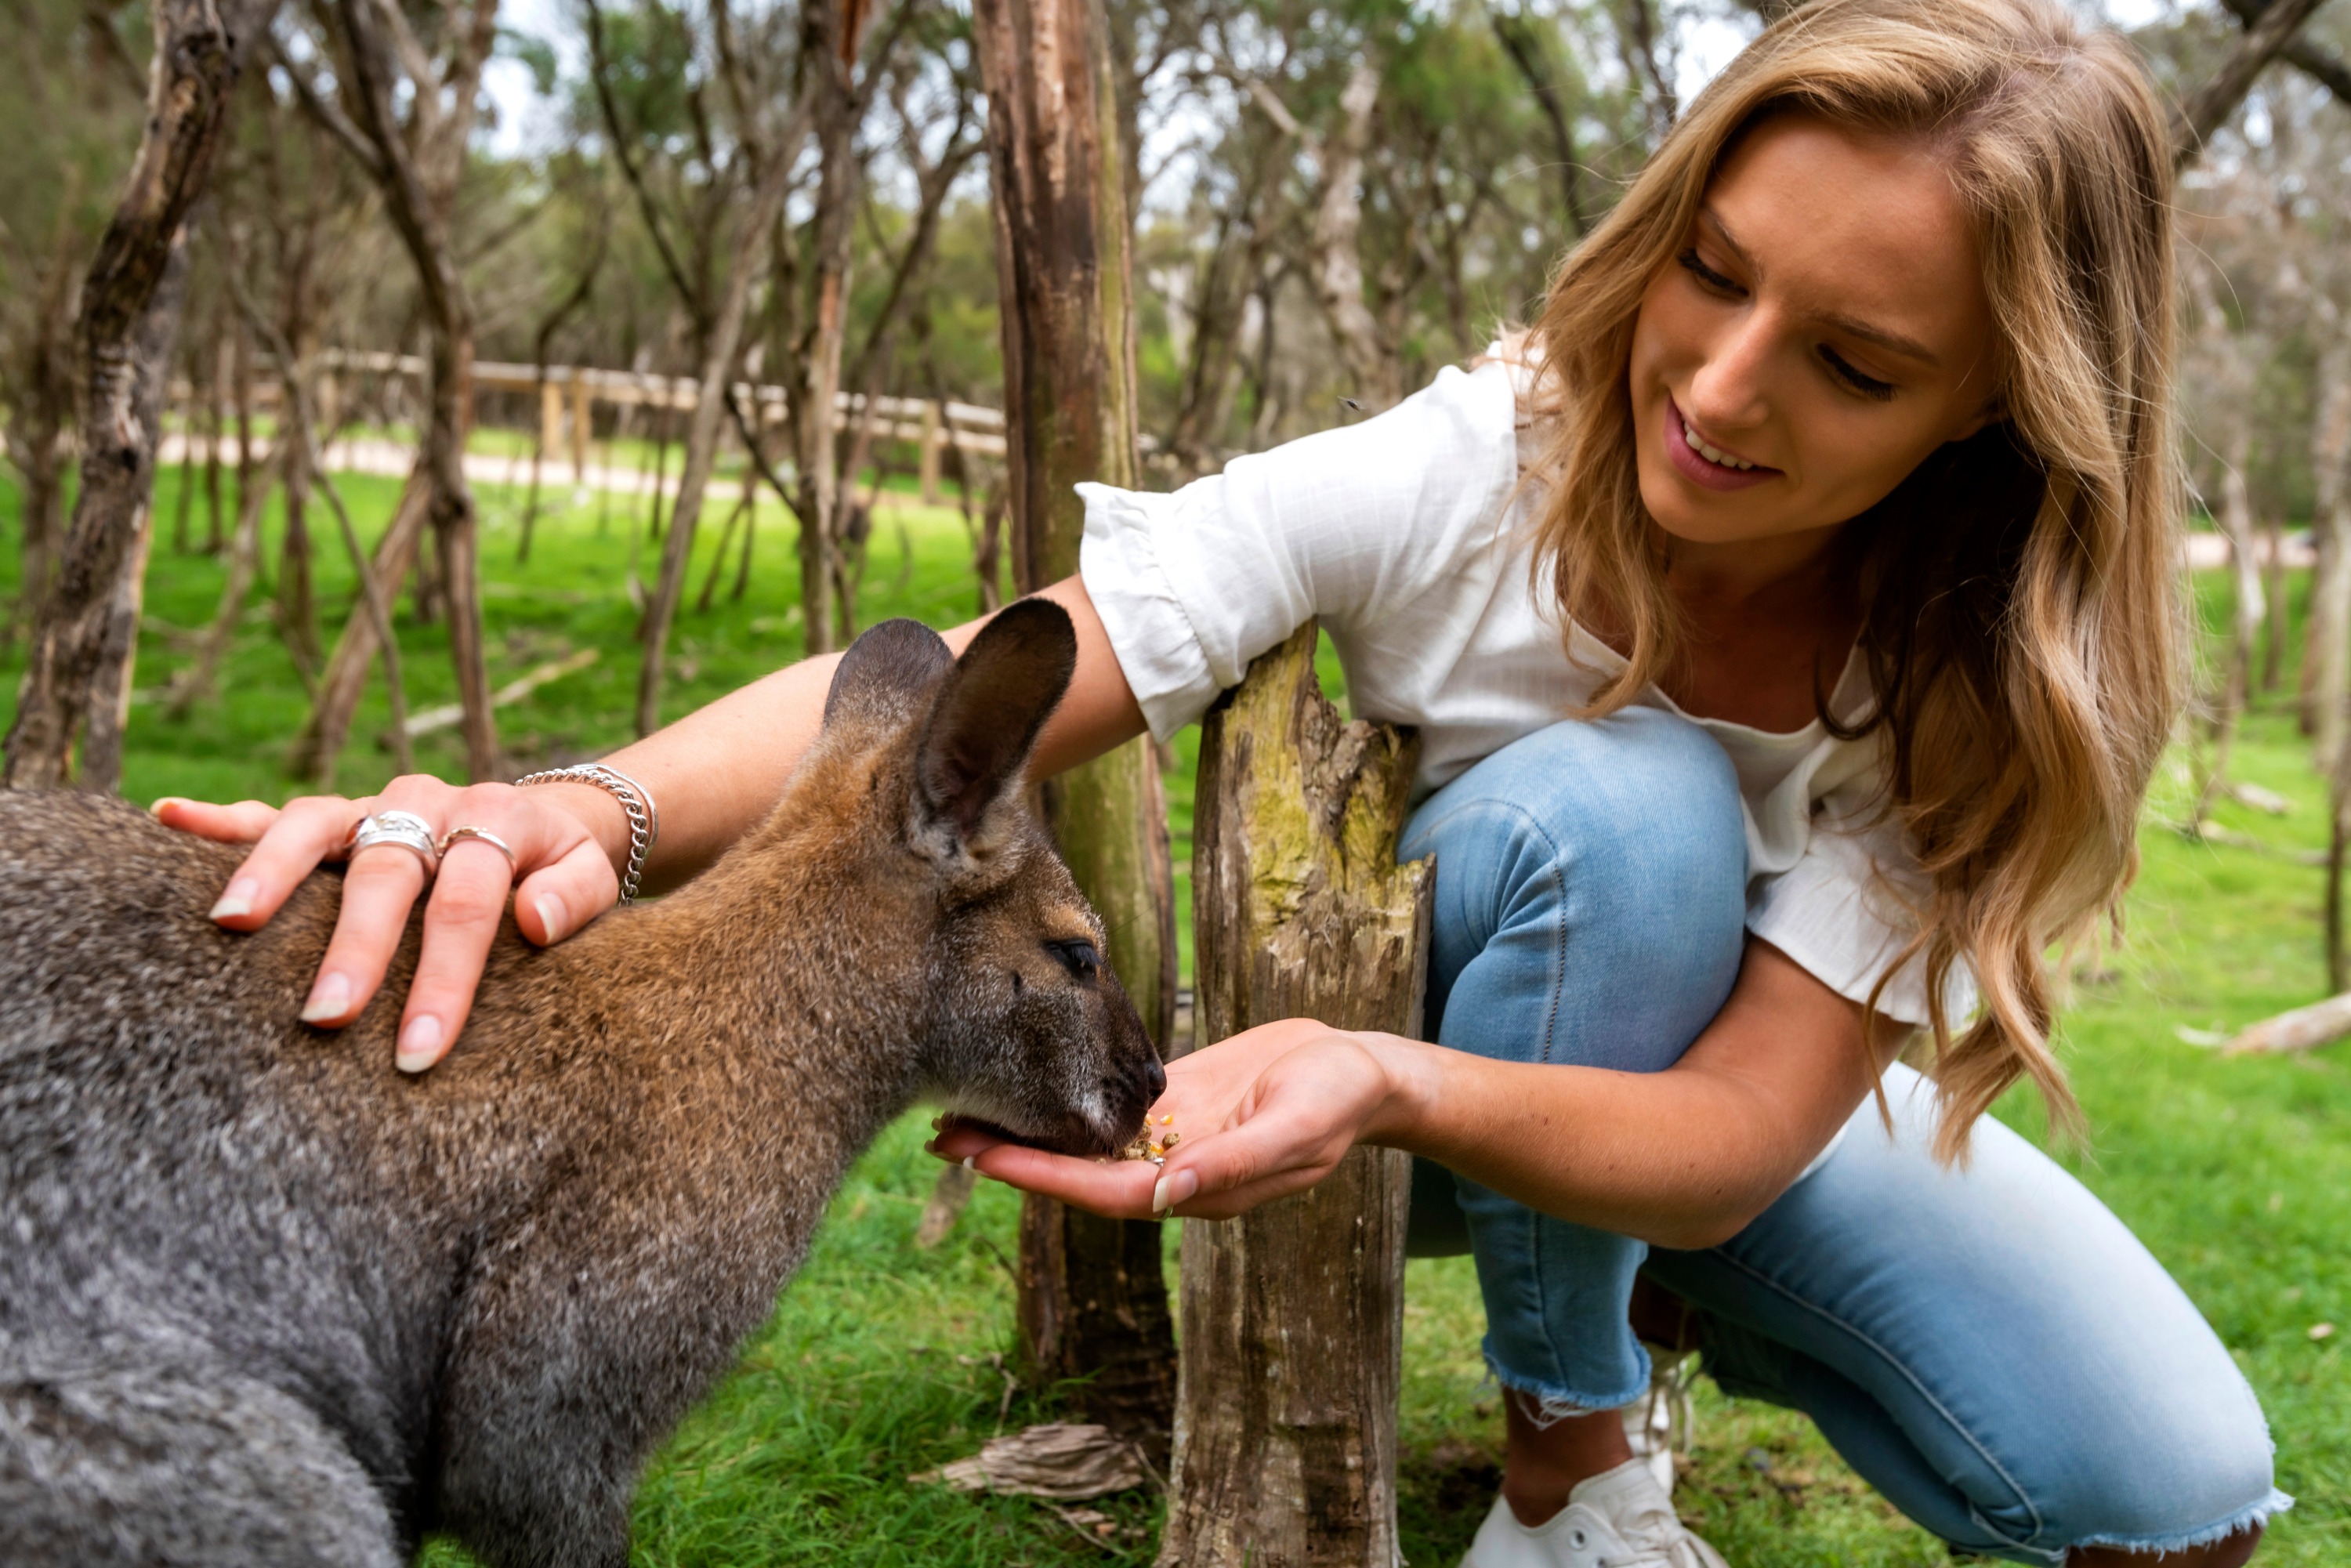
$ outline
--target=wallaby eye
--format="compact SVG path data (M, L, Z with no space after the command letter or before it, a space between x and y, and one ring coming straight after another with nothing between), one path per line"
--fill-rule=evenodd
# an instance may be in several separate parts
M1048 941L1045 946L1061 963L1073 977L1082 981L1090 981L1096 977L1100 967L1100 956L1094 945L1089 940Z

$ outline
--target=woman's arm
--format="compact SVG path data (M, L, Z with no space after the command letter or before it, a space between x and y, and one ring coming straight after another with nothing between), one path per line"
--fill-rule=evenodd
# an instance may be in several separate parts
M648 890L674 886L702 871L765 816L820 726L823 706L840 654L808 658L749 684L672 724L654 735L601 759L643 782L661 804L662 841L646 866ZM1040 592L1070 611L1079 638L1078 663L1070 690L1048 721L1031 767L1036 777L1050 777L1102 754L1143 731L1145 724L1081 580L1074 575ZM569 790L575 813L591 821L612 864L626 864L628 821L613 797L590 786L548 786ZM983 617L941 633L952 652L959 655L987 620Z
M1340 1032L1302 1019L1268 1025L1177 1060L1154 1116L1171 1115L1182 1139L1161 1170L1140 1165L1098 1165L996 1142L960 1126L943 1131L935 1149L997 1177L1099 1212L1137 1217L1157 1210L1222 1218L1318 1182L1355 1143L1381 1144L1425 1155L1540 1211L1677 1249L1710 1247L1737 1233L1792 1182L1870 1091L1872 1051L1865 1045L1861 1010L1771 946L1752 939L1727 1005L1675 1067L1652 1074L1499 1061L1387 1035ZM1881 1022L1874 1053L1882 1065L1905 1031Z
M615 798L592 786L558 782L520 790L502 783L458 787L419 774L394 780L381 795L356 801L324 796L293 801L281 810L253 800L225 807L171 799L155 803L165 824L221 841L256 841L213 911L223 926L247 931L263 925L317 865L337 849L361 811L391 808L417 813L440 835L461 823L487 829L516 852L513 867L492 847L465 840L452 845L432 886L419 964L402 1014L398 1063L419 1071L441 1059L462 1028L511 887L517 925L528 939L547 945L577 930L615 902L629 853L629 822ZM738 690L605 759L643 783L659 804L662 831L645 870L648 887L674 885L699 872L764 817L820 728L837 654L801 661ZM356 1019L378 989L425 878L413 855L363 856L346 875L339 922L301 1016L313 1023L337 1028ZM1070 612L1079 637L1078 665L1069 692L1047 725L1032 768L1044 776L1073 767L1142 732L1144 721L1081 581L1074 576L1043 591ZM942 634L958 654L985 622L976 621Z

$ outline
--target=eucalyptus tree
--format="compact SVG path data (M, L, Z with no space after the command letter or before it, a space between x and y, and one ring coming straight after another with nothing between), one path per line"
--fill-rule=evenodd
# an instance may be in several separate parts
M15 89L0 97L0 135L12 155L0 162L0 411L5 411L0 449L20 486L19 595L5 615L4 637L10 639L29 624L47 589L64 529L76 378L73 335L83 268L108 216L109 203L137 136L146 73L133 59L133 38L112 10L51 0L28 0L0 13L0 52L20 66Z
M154 458L187 277L186 221L205 186L231 95L276 0L155 0L149 9L152 37L138 150L84 278L74 326L80 483L54 575L36 612L27 668L5 745L5 781L14 787L56 785L73 778L77 742L82 787L110 791L119 782L152 519Z

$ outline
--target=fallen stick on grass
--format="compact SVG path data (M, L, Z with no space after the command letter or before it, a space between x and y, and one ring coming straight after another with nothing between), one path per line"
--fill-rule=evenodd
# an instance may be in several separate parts
M494 710L518 702L547 684L586 668L597 662L601 651L590 645L559 660L542 664L493 694L491 705ZM458 724L464 715L461 705L452 704L432 707L408 716L404 728L410 739ZM384 743L389 746L392 739L387 732Z
M944 1484L958 1491L985 1491L1004 1495L1024 1495L1065 1500L1084 1500L1145 1485L1148 1476L1134 1445L1098 1425L1050 1423L1031 1427L1019 1433L988 1440L977 1455L908 1477L910 1482Z
M2294 1052L2324 1046L2351 1033L2351 992L2260 1021L2239 1032L2220 1048L2223 1055Z

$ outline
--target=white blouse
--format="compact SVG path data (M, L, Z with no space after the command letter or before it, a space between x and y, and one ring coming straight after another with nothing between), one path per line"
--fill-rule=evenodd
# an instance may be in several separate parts
M1520 481L1537 438L1521 409L1521 370L1491 360L1471 372L1447 368L1428 388L1378 416L1239 459L1170 495L1080 485L1088 509L1080 572L1153 733L1165 741L1241 679L1250 661L1317 616L1339 653L1357 716L1417 727L1423 739L1416 795L1439 789L1493 750L1560 719L1624 661L1581 626L1573 627L1571 660L1555 605L1532 575L1533 486ZM1749 848L1749 928L1841 994L1861 1001L1917 926L1908 906L1925 884L1901 828L1877 813L1886 766L1881 735L1839 740L1818 720L1788 734L1688 715L1725 748L1740 781ZM1914 959L1884 990L1881 1010L1907 1023L1928 1022L1922 963ZM1831 693L1830 710L1845 723L1866 711L1872 694L1857 654ZM1972 1008L1972 983L1955 973L1945 1000L1955 1023ZM1680 713L1653 685L1638 701Z

